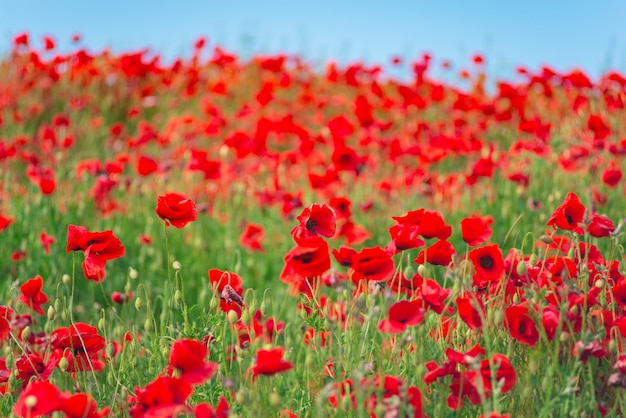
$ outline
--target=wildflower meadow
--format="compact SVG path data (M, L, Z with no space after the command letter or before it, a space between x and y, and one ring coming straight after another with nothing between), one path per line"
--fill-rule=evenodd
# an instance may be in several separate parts
M495 80L485 70L486 57L477 53L464 67L424 55L415 59L397 56L389 63L411 73L405 81L391 77L383 67L360 63L313 66L303 58L279 53L245 59L199 38L188 56L167 63L155 51L95 52L82 48L78 34L72 52L58 52L54 38L35 39L26 32L15 37L10 51L0 59L0 349L0 416L133 417L478 417L621 416L626 413L626 266L623 227L626 216L626 76L612 71L593 81L582 71L518 67L515 80Z

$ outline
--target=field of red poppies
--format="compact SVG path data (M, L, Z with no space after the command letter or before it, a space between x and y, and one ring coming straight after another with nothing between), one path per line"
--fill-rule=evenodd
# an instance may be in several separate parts
M620 416L626 412L626 264L622 226L626 216L626 77L614 71L592 81L583 71L518 68L516 80L493 80L484 72L485 57L477 55L463 68L425 55L413 61L397 56L390 64L410 70L411 81L393 80L382 68L361 63L315 68L299 57L279 54L245 59L199 39L189 57L167 64L153 51L88 51L77 41L73 52L57 52L54 38L34 39L27 32L14 38L11 51L0 60L0 272L3 278L0 323L0 416L137 417L419 417ZM430 74L445 72L445 84Z

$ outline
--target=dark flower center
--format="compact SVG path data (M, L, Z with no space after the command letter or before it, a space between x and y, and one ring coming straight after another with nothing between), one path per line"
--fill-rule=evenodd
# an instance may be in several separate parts
M494 263L494 262L491 256L487 255L486 255L479 258L479 262L480 266L486 269L489 269L493 267Z
M314 230L317 225L317 223L315 219L309 219L308 221L307 219L306 226L307 230L314 232Z

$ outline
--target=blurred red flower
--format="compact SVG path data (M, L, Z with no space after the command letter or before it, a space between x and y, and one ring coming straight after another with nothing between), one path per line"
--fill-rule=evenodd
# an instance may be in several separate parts
M266 350L261 349L257 351L256 360L256 364L250 368L254 379L260 375L271 375L292 369L293 365L292 363L283 359L284 347L277 347L272 349Z

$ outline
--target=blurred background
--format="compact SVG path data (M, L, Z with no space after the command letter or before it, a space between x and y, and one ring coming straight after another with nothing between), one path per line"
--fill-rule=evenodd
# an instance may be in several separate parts
M209 48L219 45L246 58L252 54L286 52L303 56L309 63L320 66L332 59L339 63L359 61L384 66L392 76L401 77L410 73L407 66L390 69L389 62L392 56L401 55L408 63L428 52L438 63L448 59L456 70L469 65L474 54L481 53L486 57L485 66L490 77L512 78L517 65L521 64L534 71L547 64L560 72L580 68L594 79L611 68L626 72L626 2L619 0L588 1L578 0L538 0L512 1L450 0L445 2L405 0L379 2L350 0L305 2L276 0L215 2L186 0L172 1L154 0L149 2L120 0L93 2L23 0L19 2L4 2L0 14L0 54L10 51L12 37L27 30L35 46L39 47L43 35L53 36L62 52L76 47L71 40L73 34L82 34L80 45L92 51L99 51L108 46L114 51L129 51L146 47L161 54L166 62L177 56L190 56L194 41L201 36L207 37Z

